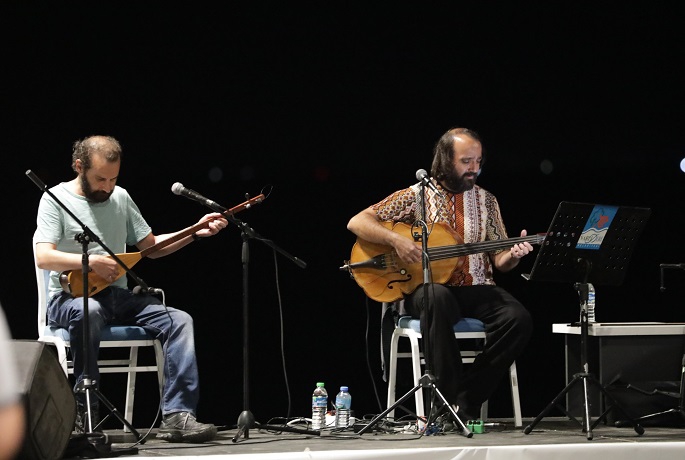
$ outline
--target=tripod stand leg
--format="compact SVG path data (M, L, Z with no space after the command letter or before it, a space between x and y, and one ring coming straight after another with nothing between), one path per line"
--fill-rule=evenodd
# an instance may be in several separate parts
M87 433L91 433L94 431L93 420L93 415L92 410L93 406L91 401L90 388L85 386L82 391L84 392L85 398L85 407L87 408L85 411L86 417L83 424L84 432Z
M98 399L107 409L107 410L123 424L124 424L141 444L145 442L145 441L139 433L121 414L104 396L100 391L95 388L92 390ZM86 398L88 401L88 392Z
M410 390L393 404L384 411L375 417L364 427L357 434L361 435L368 431L376 425L378 421L385 417L389 413L392 411L424 386L424 377L422 377L417 385Z
M605 388L601 384L593 378L592 381L600 390L603 395L604 395L605 399L611 403L611 407L619 410L626 418L626 423L633 426L634 430L638 435L642 435L644 432L644 428L634 419L627 414L625 410Z
M575 385L579 378L576 375L572 380L548 405L533 421L533 422L525 427L524 432L525 434L529 434L534 428L549 412L553 408L564 398L571 388Z
M84 432L87 434L92 433L111 415L117 418L122 424L126 426L129 430L142 445L145 441L135 428L131 425L111 403L96 387L96 382L89 378L84 378L77 386L76 393L84 393L86 412L87 415L84 424ZM92 400L93 396L104 405L110 413L93 427Z
M453 418L457 421L461 428L461 432L465 437L470 438L474 435L467 427L460 418L454 408L448 403L446 399L435 385L436 384L432 383L432 387L435 393L439 396L445 407L447 407Z
M591 441L593 438L591 422L590 409L589 399L588 395L587 376L581 377L583 382L584 400L584 413L583 417L584 429L586 433L586 438Z
M377 424L377 422L403 403L407 399L424 387L430 386L434 393L438 395L445 406L451 413L453 417L459 424L461 428L461 433L468 438L472 437L473 434L461 420L455 411L435 385L432 376L426 374L419 380L418 384L406 393L398 400L384 411L371 420L371 421L357 433L361 435L368 431ZM430 416L426 426L432 421Z
M620 410L627 417L629 422L634 428L636 433L641 436L644 432L644 428L627 415L625 411L592 375L585 373L575 375L573 379L536 418L533 422L524 429L524 434L529 434L540 420L558 403L579 380L583 382L584 399L583 428L589 441L593 439L592 428L596 426L606 415L608 411L603 414L596 420L594 424L591 423L590 408L588 393L588 382L597 386L606 399L610 401L612 406Z
M78 454L79 458L96 458L107 457L107 458L139 453L137 447L132 447L120 449L112 449L110 440L106 433L95 431L110 415L114 415L118 420L126 426L135 437L138 443L143 444L146 440L135 429L99 391L95 387L95 382L88 378L84 378L77 386L76 391L84 394L85 403L87 408L84 412L86 416L83 425L83 434L79 434L85 441L81 452ZM93 428L92 397L94 397L105 406L110 413Z

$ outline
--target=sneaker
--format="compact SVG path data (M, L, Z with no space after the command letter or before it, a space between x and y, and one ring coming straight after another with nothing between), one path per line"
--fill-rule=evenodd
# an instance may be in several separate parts
M179 412L168 414L164 416L156 437L171 442L180 442L199 443L209 441L215 438L217 434L217 427L212 424L205 424L197 422L195 416L188 412Z

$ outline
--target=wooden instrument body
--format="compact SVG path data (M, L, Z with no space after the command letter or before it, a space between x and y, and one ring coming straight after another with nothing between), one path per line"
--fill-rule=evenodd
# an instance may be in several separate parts
M353 246L350 260L350 264L364 261L376 257L384 258L385 269L380 269L376 267L359 267L351 269L352 275L357 283L371 299L381 302L392 302L400 299L406 294L413 292L423 281L423 266L422 262L407 264L402 261L391 247L358 239ZM455 245L459 243L458 237L448 225L443 223L436 223L428 227L430 232L428 242L428 247ZM448 258L450 259L431 260L432 282L442 284L447 282L457 267L463 263L463 258ZM404 223L381 222L384 226L408 238L414 239L411 226ZM415 244L422 246L422 241L418 240ZM421 229L414 227L420 233Z
M82 270L75 270L60 273L59 279L63 290L71 294L75 297L79 297L83 296L84 288L83 274ZM110 282L104 279L92 271L88 272L88 297L96 294L126 274L124 270L120 269L115 279ZM129 253L115 254L126 266L130 268L143 258L140 252L133 252ZM106 257L112 258L110 255Z
M349 270L356 282L370 298L379 302L390 302L395 301L412 292L423 283L423 263L405 264L391 247L366 241L358 238L352 249L350 261L342 268ZM484 253L510 248L519 243L542 244L546 234L539 234L506 239L492 240L464 244L462 238L446 223L429 224L428 253L430 264L430 282L438 284L445 284L456 270L460 268L469 254ZM414 239L417 245L421 246L421 227L412 227L403 223L381 222L383 226L408 238Z

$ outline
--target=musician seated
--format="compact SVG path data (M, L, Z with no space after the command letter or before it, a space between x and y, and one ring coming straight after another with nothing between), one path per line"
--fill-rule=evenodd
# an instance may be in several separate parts
M476 184L485 157L480 137L476 132L465 128L455 128L446 132L435 145L430 179L417 172L420 182L395 192L351 218L347 228L357 236L360 246L367 242L371 248L383 247L400 259L386 263L388 272L379 278L378 273L383 268L351 268L356 279L373 272L374 286L364 285L365 292L375 300L388 301L404 298L406 311L420 319L424 344L428 344L425 354L438 389L455 408L462 421L478 418L481 404L489 398L514 361L523 351L532 333L532 319L526 308L509 293L494 283L493 268L503 272L513 270L522 258L534 250L522 229L521 237L509 242L498 203L494 195ZM462 367L458 343L451 327L463 317L477 318L484 323L487 337L484 351L466 371ZM431 255L432 281L424 290L422 268L422 243L414 238L416 228L412 224L423 220L427 223L429 251ZM464 255L454 257L455 244L482 243ZM432 261L449 257L450 263L435 265ZM425 219L421 197L424 190Z
M184 311L164 306L158 298L147 294L134 294L127 286L124 269L96 242L90 242L88 262L89 278L99 290L88 299L89 313L89 361L85 364L83 354L83 292L65 292L60 285L59 272L82 270L82 244L74 238L85 229L47 192L40 198L35 235L37 265L51 272L49 287L48 324L69 329L77 389L82 386L84 371L94 382L100 382L97 361L101 328L108 324L133 324L141 326L162 343L165 354L162 420L157 437L174 442L205 442L216 437L217 429L214 425L199 423L195 418L199 396L198 375L192 317ZM127 191L116 184L119 177L122 151L118 140L105 136L92 136L73 143L72 166L77 175L73 180L53 186L50 190L58 200L101 240L113 253L125 253L127 245L136 246L142 251L157 244L164 247L149 257L160 257L169 254L191 243L195 238L212 236L227 226L227 220L217 213L208 214L200 219L201 230L155 235ZM82 431L86 408L84 392L78 391L76 395L78 407L77 424ZM91 411L93 426L97 423L98 401L93 396Z

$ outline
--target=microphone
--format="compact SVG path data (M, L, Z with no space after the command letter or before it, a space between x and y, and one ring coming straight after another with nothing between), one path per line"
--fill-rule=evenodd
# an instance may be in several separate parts
M444 199L444 196L436 187L428 176L427 172L423 169L416 170L416 179L420 181L422 185L427 186L435 193Z
M137 286L136 286L132 289L132 293L135 295L148 294L152 295L159 294L163 294L163 290L158 288L150 287L143 287L139 285Z
M171 190L174 194L184 196L190 199L201 203L217 212L225 212L227 208L225 208L213 201L205 197L191 189L185 187L179 182L177 182L172 185Z

